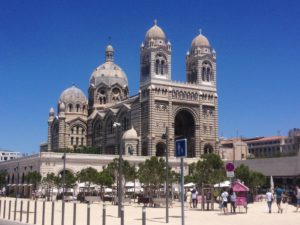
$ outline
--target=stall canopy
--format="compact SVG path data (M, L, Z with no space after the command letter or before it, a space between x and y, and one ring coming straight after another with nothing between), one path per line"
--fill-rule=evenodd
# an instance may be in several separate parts
M189 183L188 183L184 185L184 187L191 188L191 187L195 187L195 183L191 183L193 182Z
M216 188L220 187L221 188L226 187L230 187L230 181L225 181L220 183L214 184L215 189Z
M249 191L249 188L240 182L234 182L232 185L233 191L238 192L245 192Z

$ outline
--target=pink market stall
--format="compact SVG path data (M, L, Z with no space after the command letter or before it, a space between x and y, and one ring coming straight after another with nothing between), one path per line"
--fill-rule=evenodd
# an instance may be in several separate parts
M245 207L244 208L247 214L247 193L249 190L249 188L240 182L237 181L233 183L232 186L233 191L236 192L236 207L238 207L240 212L241 207Z

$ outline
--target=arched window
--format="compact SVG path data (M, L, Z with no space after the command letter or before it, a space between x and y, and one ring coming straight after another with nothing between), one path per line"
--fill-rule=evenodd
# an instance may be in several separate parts
M72 112L73 108L72 104L69 104L68 107L68 111L71 112Z
M76 130L76 134L79 134L79 127L77 125Z
M209 83L210 79L210 68L208 67L206 71L206 79Z
M78 103L76 106L76 112L80 112L80 105Z
M74 145L74 137L71 137L71 145Z
M79 138L77 136L76 138L76 146L78 146L79 142Z
M159 70L160 64L159 66L160 63L158 59L157 59L155 63L155 73L158 74L159 74Z
M160 67L161 71L161 74L164 75L165 70L164 72L165 63L162 59L161 64L161 69Z
M81 138L81 144L83 147L84 143L84 138Z
M82 112L85 113L86 107L84 106L83 105Z
M202 81L205 81L205 67L203 67L202 70Z

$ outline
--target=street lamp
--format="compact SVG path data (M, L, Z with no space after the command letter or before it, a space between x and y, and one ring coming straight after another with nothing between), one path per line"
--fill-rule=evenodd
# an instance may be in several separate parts
M63 190L62 195L62 200L64 201L65 186L65 172L66 168L65 170L66 166L66 151L64 148L64 154L62 158L63 160L63 175L62 180L63 178L62 183Z
M122 198L123 191L122 182L122 172L123 174L122 167L122 163L123 159L122 158L122 153L123 155L121 148L121 139L120 142L120 146L118 150L119 150L119 166L118 170L119 174L118 179L118 217L121 217ZM118 132L118 128L119 130L119 134L121 133L120 128L121 128L121 124L117 122L114 122L113 125L114 129L115 127ZM116 132L116 138L118 133ZM117 146L117 141L116 144Z
M168 153L169 137L169 127L166 127L166 132L163 136L164 139L166 139L165 155L166 159L166 167L165 165L166 169L166 223L169 223L169 185L168 168L169 168L168 165L169 164L168 161Z

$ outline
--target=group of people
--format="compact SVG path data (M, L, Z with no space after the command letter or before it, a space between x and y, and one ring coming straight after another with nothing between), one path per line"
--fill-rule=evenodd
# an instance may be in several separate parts
M230 203L230 208L231 212L229 212L235 214L236 212L236 194L233 190L233 188L230 188L228 193L226 189L223 189L223 190L220 197L221 197L221 207L223 210L224 214L228 214L228 206Z
M285 190L282 188L278 186L276 186L275 190L269 189L266 194L266 199L268 207L269 213L272 213L272 205L273 201L276 201L277 209L278 209L278 213L283 213L283 209L281 204L282 202L284 203L288 201L288 197L285 193ZM296 186L295 190L296 200L296 211L297 213L300 206L300 190L299 186Z
M189 205L190 208L197 208L198 200L198 192L196 188L195 188L188 190L186 194L186 201Z

